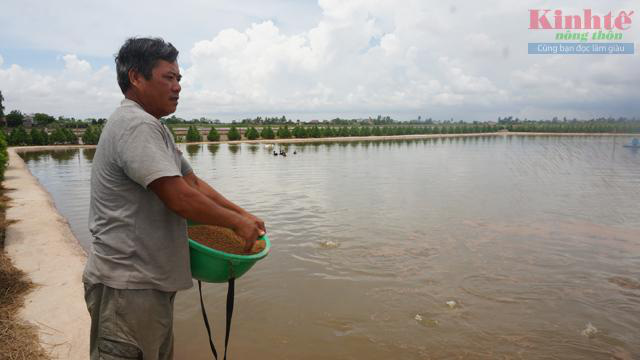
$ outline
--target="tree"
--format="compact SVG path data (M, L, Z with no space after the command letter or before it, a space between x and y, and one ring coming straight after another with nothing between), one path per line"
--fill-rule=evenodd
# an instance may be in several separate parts
M284 139L289 138L291 137L291 133L287 126L286 125L278 128L277 133L277 137L280 138Z
M89 145L97 145L101 134L101 127L99 126L89 126L85 131L85 132L82 137L83 143ZM72 142L72 139L68 139L71 140Z
M12 110L6 117L7 126L12 127L17 127L22 125L24 119L24 115L18 110Z
M234 126L232 126L227 135L229 141L234 141L239 140L241 139L241 135L237 128Z
M271 126L265 126L267 127L263 127L261 133L260 132L260 137L264 139L273 139L275 138L275 134Z
M254 140L258 138L259 138L259 134L256 128L252 127L251 127L246 131L245 135L248 140Z
M0 122L4 117L4 108L3 101L4 103L4 98L1 91L0 92ZM1 144L0 146L1 148ZM6 149L6 146L5 147Z
M323 127L320 132L321 133L321 137L331 137L335 136L333 129L330 127Z
M35 113L34 116L33 121L34 119L34 124L40 126L46 126L50 124L55 121L54 117L44 113Z
M70 129L66 128L64 130L63 128L64 138L64 142L70 144L78 144L79 142L78 138ZM96 142L97 144L97 140L96 138Z
M36 128L32 128L30 132L31 140L33 141L31 141L33 145L44 145L44 140L42 135L40 131Z
M43 129L40 130L40 135L42 139L42 145L49 145L49 136L47 132Z
M93 126L89 126L85 131L83 135L82 136L83 143L87 145L93 144L94 139Z
M309 137L316 138L320 138L321 136L320 130L319 130L318 126L314 125L307 133Z
M65 141L65 135L61 128L56 128L51 134L49 138L50 145L51 144L63 144Z
M26 131L24 127L20 126L18 129L18 134L17 138L18 140L18 145L31 145L31 139L29 135Z
M13 146L17 146L30 145L31 143L31 138L24 128L24 127L20 126L15 128L11 131L11 132L9 136L9 144Z
M294 137L299 138L304 138L308 137L308 135L307 130L302 126L298 126L298 125L294 127L292 133Z
M190 127L189 125L188 131L186 137L186 141L189 142L197 142L201 141L201 136L195 125L191 125Z
M220 139L220 135L216 128L212 126L207 136L207 140L210 141L219 141Z

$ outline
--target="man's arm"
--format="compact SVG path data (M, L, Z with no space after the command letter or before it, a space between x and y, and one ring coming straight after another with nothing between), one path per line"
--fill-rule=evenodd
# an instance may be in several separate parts
M250 249L258 238L264 233L256 223L249 218L237 212L224 207L215 202L188 184L183 177L178 176L160 177L150 183L148 188L156 194L163 202L167 207L182 217L204 224L215 225L230 228L245 240L245 248Z
M226 198L214 189L207 183L196 176L193 171L182 177L187 184L220 206L227 209L235 212L247 218L256 223L259 228L264 232L266 232L265 224L262 220L251 214Z

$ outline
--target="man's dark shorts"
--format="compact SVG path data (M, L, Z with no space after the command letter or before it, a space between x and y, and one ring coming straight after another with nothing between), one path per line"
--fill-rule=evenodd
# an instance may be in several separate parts
M116 360L125 359L168 360L173 358L173 305L176 293L149 289L140 290L114 289L101 284L95 284L89 285L85 283L85 298L91 318L91 325L90 348L91 360Z

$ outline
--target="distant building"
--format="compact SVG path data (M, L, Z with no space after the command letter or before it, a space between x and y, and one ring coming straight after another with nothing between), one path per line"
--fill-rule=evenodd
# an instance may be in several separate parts
M29 115L24 115L23 124L24 127L31 127L33 126L34 118L33 114L27 114Z

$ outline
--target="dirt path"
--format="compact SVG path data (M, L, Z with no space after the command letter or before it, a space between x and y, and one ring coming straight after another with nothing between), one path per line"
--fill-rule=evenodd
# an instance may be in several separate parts
M9 149L10 162L5 174L4 186L8 189L6 195L13 199L6 213L7 220L18 220L6 228L5 250L17 268L22 269L35 284L35 289L26 296L24 308L20 312L19 316L37 328L40 341L46 351L55 359L88 359L90 320L83 297L83 288L81 277L86 257L65 219L58 213L50 196L30 173L23 161L13 149Z

